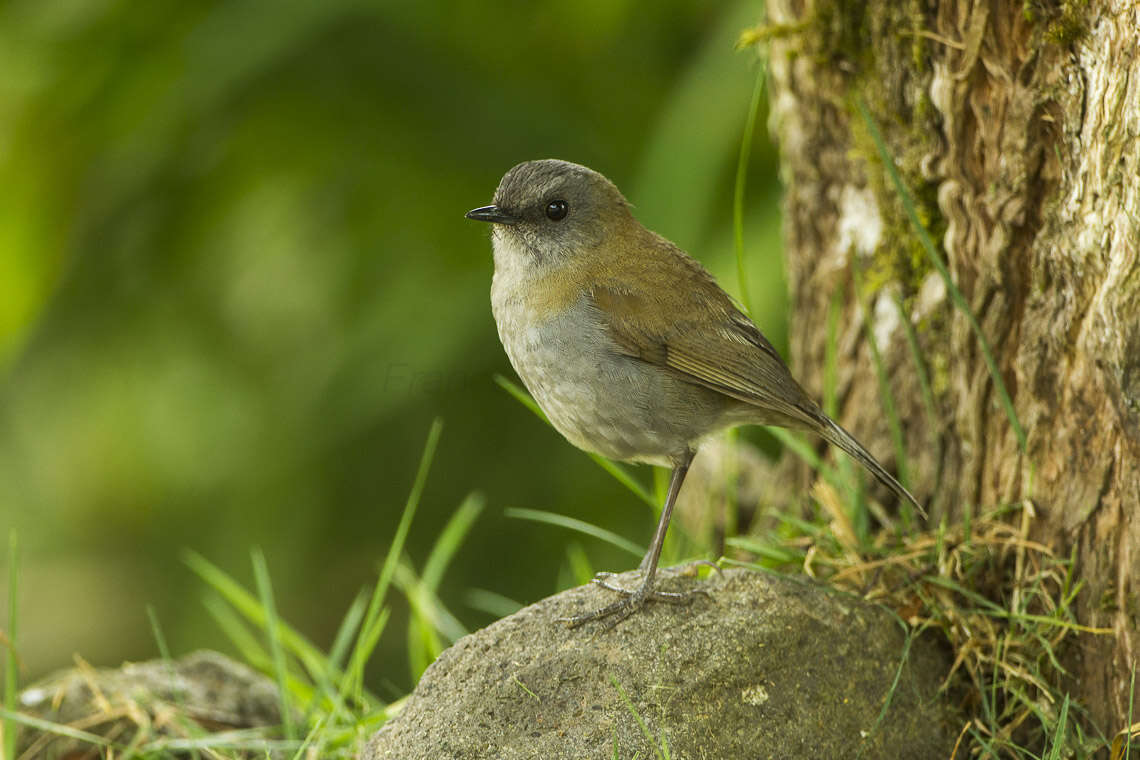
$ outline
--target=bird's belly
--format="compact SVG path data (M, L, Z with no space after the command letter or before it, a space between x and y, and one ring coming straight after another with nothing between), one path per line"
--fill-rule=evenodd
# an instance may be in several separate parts
M667 464L684 453L694 441L719 426L715 423L723 416L723 403L716 395L678 379L665 370L632 357L621 354L601 323L584 308L577 305L553 320L524 326L509 319L498 319L501 340L515 370L555 428L577 447L614 459Z
M665 460L671 454L683 451L687 442L658 428L651 416L644 414L647 377L628 367L629 360L588 358L566 361L563 356L538 348L527 353L525 358L513 364L526 385L555 428L576 446L615 459Z

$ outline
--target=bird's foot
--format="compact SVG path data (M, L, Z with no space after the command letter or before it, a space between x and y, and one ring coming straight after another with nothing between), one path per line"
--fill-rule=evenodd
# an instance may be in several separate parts
M592 621L603 620L604 624L599 632L611 629L651 601L658 601L674 604L688 604L696 593L706 593L701 589L685 592L657 591L649 581L644 581L632 590L617 585L611 581L616 577L614 573L600 572L591 580L595 584L622 596L616 601L594 611L559 619L567 624L569 628L575 628Z

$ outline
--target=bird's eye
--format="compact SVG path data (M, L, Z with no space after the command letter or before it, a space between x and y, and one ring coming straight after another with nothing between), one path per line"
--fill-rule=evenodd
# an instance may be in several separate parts
M559 221L567 216L569 208L568 203L564 200L559 199L550 201L547 205L545 211L547 217L553 221Z

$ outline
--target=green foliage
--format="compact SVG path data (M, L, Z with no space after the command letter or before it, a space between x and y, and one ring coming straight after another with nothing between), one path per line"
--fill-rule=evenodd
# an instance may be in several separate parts
M747 173L754 137L755 124L765 86L767 71L766 66L761 66L757 72L746 124L742 136L737 166L733 203L734 248L736 256L738 286L740 290L740 300L747 314L752 312L752 302L746 265L743 227L744 223L744 208Z
M667 738L663 729L659 739L655 738L650 731L644 719L616 678L611 675L610 680L626 708L633 717L647 743L652 747L657 760L667 760L671 757ZM617 756L618 749L615 738L614 756Z
M19 639L19 592L20 588L19 573L20 563L18 533L13 529L9 534L8 557L8 599L7 624L4 639L5 648L4 708L6 715L2 728L3 734L3 750L5 758L14 758L16 754L17 724L7 716L15 711L18 699L19 681L17 650Z
M258 549L254 549L252 553L253 566L261 606L265 619L265 629L272 657L273 673L277 682L284 737L291 741L296 740L296 731L294 725L293 706L289 689L289 674L286 667L284 650L279 633L278 617L269 574L264 554Z
M1059 3L1048 3L1026 0L1022 10L1028 21L1035 21L1045 20L1044 38L1048 43L1063 47L1067 47L1088 34L1087 20L1088 16L1088 0L1063 0Z
M523 503L632 534L647 523L637 501L499 392L492 377L511 373L487 307L491 265L486 230L463 219L464 211L489 201L499 177L517 161L553 155L590 164L619 183L644 221L688 248L735 288L731 188L755 74L751 56L732 49L740 28L756 22L756 3L665 0L649 9L624 0L555 5L317 2L273 0L75 4L13 0L0 10L0 178L6 191L0 209L0 502L5 520L22 534L26 586L39 597L23 616L23 661L31 678L67 664L71 650L105 663L153 656L142 607L152 601L175 651L226 643L211 618L177 601L191 591L177 555L188 546L230 571L247 568L249 546L263 547L283 619L328 603L349 609L374 557L392 542L402 508L400 479L414 464L421 430L438 414L456 431L438 457L446 472L418 520L441 526L473 487L493 504ZM524 600L548 592L558 570L561 536L554 530L520 542L525 527L493 508L453 563L470 585ZM758 128L748 172L749 201L741 210L754 315L778 346L782 341L786 299L779 258L779 212L774 150ZM396 608L370 676L403 668L407 609ZM328 643L339 620L307 614L305 635ZM69 609L82 610L90 624L62 628L52 622ZM411 534L406 551L425 556L434 533ZM484 611L455 609L467 626L487 622ZM607 567L616 554L590 544L591 560ZM450 599L464 590L445 577L437 593Z
M623 550L639 560L645 554L645 547L636 544L613 532L571 517L535 510L515 508L510 508L505 511L505 516L529 520L538 523L544 523L573 530L609 544Z

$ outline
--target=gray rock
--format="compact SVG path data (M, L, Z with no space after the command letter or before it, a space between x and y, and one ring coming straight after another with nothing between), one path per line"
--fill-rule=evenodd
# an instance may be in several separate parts
M261 674L218 653L203 649L172 661L156 660L139 663L128 663L117 669L96 669L86 666L55 673L20 693L20 711L39 719L79 728L105 738L124 743L164 737L184 738L187 734L183 721L192 721L198 728L212 731L275 726L281 722L276 684ZM58 760L103 756L89 743L52 733L25 729L20 736L20 754L40 760Z
M556 620L612 602L613 594L594 586L577 588L544 600L458 641L429 668L401 712L371 739L360 760L400 760L460 758L663 758L678 760L757 758L948 758L955 737L935 693L948 668L948 658L932 641L917 639L903 662L906 635L898 619L885 609L803 580L733 569L704 581L674 571L665 578L664 588L706 590L685 607L656 603L606 632L593 623L571 631ZM631 587L637 576L625 573L617 582ZM882 719L878 720L897 675L898 681Z

